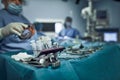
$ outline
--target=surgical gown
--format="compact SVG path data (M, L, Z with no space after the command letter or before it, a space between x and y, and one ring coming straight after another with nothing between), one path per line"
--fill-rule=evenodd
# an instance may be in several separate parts
M30 39L22 40L16 35L14 34L8 36L4 38L0 41L0 52L4 53L5 52L17 51L26 50L31 50L32 49L30 45L30 41L32 40L36 40L37 38L38 37L36 31L35 33ZM3 9L1 10L0 11L0 27L6 26L8 24L14 22L21 22L29 25L30 24L31 24L22 14L18 15L14 15L8 12L7 10Z
M80 39L81 36L78 30L73 28L67 28L69 29L64 29L60 31L59 36L61 37L65 37L66 36L72 38L76 38L77 35Z

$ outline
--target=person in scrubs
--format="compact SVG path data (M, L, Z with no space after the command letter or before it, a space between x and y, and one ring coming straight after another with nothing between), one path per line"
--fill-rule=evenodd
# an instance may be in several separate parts
M0 53L15 51L27 50L31 50L32 48L30 44L31 39L32 40L36 40L38 36L37 35L36 30L33 36L28 39L20 39L20 37L23 31L23 27L25 30L26 26L24 25L31 25L31 24L28 19L25 18L22 14L22 10L23 10L22 6L23 4L23 0L2 0L2 2L4 6L4 8L0 10L0 28L2 32L1 35L2 33L2 39L0 41ZM14 26L14 28L12 28L9 24L12 24L12 26ZM3 33L8 32L8 34L6 35ZM12 23L14 22L15 23L17 23L14 25ZM9 31L11 30L11 27L13 32ZM9 34L9 32L11 33L13 34ZM19 23L21 24L18 25L18 23ZM17 35L16 33L17 30ZM7 26L8 25L10 26Z
M59 36L58 34L59 37L68 38L80 38L81 37L79 31L76 29L72 27L72 18L70 17L66 17L64 25L64 29L60 31Z

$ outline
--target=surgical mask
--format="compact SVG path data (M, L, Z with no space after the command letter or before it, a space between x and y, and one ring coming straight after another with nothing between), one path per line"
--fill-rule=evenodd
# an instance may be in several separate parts
M66 22L65 25L66 23L66 27L71 27L71 22Z
M13 14L17 14L16 15L21 13L22 11L22 5L17 5L14 3L9 3L7 10L11 13Z

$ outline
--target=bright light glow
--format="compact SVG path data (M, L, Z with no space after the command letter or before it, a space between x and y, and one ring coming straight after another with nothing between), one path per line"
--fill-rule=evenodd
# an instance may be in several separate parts
M117 33L104 33L104 41L108 41L107 42L111 41L115 41L116 42L118 40L117 35Z
M61 23L55 23L55 33L59 34L58 33L63 29L63 24Z

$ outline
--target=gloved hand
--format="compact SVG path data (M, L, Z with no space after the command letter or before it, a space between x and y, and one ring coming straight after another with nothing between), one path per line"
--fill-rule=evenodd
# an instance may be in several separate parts
M13 34L17 34L18 36L22 36L21 35L24 30L24 29L28 27L29 26L23 23L14 22L16 23L11 23L4 27L0 29L0 37L2 38L9 35Z

